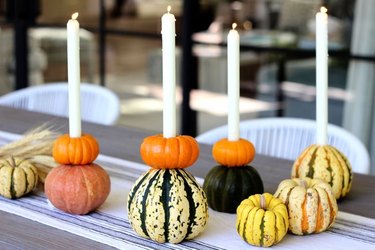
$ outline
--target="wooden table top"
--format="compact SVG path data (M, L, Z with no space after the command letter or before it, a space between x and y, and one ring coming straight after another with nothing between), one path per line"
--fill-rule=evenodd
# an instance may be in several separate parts
M72 248L77 249L112 249L109 246L54 228L17 216L1 211L0 212L0 228L1 232L0 237L0 245L5 247L16 246L20 248L35 249L68 249ZM100 125L91 123L82 123L82 130L95 136L98 140L100 144L102 154L137 162L142 162L139 153L139 147L144 137L155 133L151 131L144 131L134 128L113 127ZM21 134L32 128L48 123L62 133L68 133L68 119L34 112L26 111L0 106L0 131L4 131ZM339 210L342 211L372 218L375 218L375 211L373 208L375 204L375 176L358 174L354 174L352 189L348 196L343 199L338 201ZM262 178L266 192L274 193L281 180L290 178L292 162L287 160L258 155L251 165L257 169ZM211 146L207 145L200 145L200 156L198 161L191 167L186 170L196 176L204 177L209 170L215 165L211 155Z

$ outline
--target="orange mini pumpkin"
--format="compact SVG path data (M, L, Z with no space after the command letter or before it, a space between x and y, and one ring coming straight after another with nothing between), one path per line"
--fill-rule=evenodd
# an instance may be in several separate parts
M110 178L106 171L100 166L94 163L89 165L61 165L51 170L47 176L45 182L45 193L50 202L57 208L65 212L73 214L79 214L81 215L86 214L96 209L102 205L110 193Z
M92 163L97 157L99 153L99 144L93 136L89 134L84 134L80 137L74 138L70 137L69 134L65 134L56 139L53 146L53 156L56 162L67 165L83 165Z
M145 163L153 168L158 169L162 169L185 168L191 166L197 159L199 155L199 146L197 142L194 138L190 136L184 135L168 138L163 137L160 133L152 136L146 137L140 147L140 153L142 158Z
M239 140L235 141L230 141L225 137L214 144L212 150L212 154L215 161L222 165L229 167L236 167L245 166L253 160L255 156L255 148L251 142L245 139L240 138Z

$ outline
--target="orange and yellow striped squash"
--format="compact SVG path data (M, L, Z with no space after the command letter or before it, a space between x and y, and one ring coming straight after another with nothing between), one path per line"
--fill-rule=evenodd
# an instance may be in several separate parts
M287 205L289 216L289 231L297 235L303 235L323 232L333 224L338 211L337 203L330 186L325 182L319 179L301 178L296 178L294 179L288 179L281 182L278 187L275 196L279 198Z

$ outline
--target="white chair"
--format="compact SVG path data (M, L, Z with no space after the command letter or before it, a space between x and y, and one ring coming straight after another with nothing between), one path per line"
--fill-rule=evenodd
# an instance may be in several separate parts
M260 119L249 120L240 122L240 137L250 140L255 146L257 153L270 156L287 159L294 161L299 156L303 149L316 142L316 122L312 120L293 118L264 118ZM369 174L370 170L370 159L369 154L361 141L349 132L335 125L328 124L328 143L341 151L349 160L352 166L353 171L359 173ZM219 139L227 137L227 126L225 125L206 132L196 137L197 141L201 143L213 144Z
M30 87L9 93L0 97L0 105L8 106L16 108L29 110L61 116L68 117L68 84L63 82L59 83L52 83ZM81 117L83 121L98 123L106 125L111 125L115 124L120 114L120 99L110 89L96 85L85 83L81 83Z

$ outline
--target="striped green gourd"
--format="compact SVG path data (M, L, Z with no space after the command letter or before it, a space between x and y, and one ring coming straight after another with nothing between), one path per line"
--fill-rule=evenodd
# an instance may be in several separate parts
M291 176L294 178L308 177L313 179L317 178L325 181L331 186L336 199L344 197L348 194L351 188L353 176L350 162L348 160L341 152L334 147L329 145L319 145L313 144L305 149L302 153L296 160L293 166Z
M38 182L38 174L37 169L30 161L23 159L15 157L10 157L6 159L0 159L0 195L12 199L18 198L30 192L37 186Z
M229 167L220 165L211 169L205 178L203 188L207 196L208 204L211 208L219 212L236 213L236 210L241 201L247 198L251 195L256 194L263 193L263 183L259 174L256 169L249 165L241 167Z
M142 236L161 243L167 242L178 243L185 239L191 239L195 237L205 229L208 219L208 208L206 196L203 190L192 175L182 169L151 169L136 181L129 194L127 203L129 220L136 233Z

